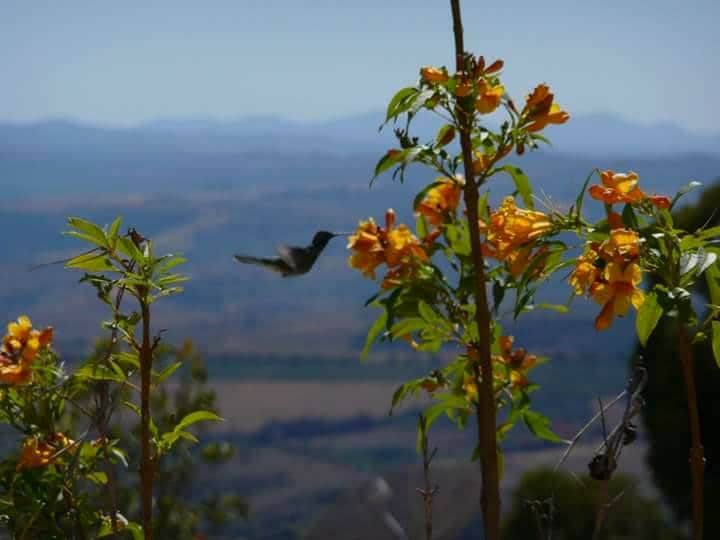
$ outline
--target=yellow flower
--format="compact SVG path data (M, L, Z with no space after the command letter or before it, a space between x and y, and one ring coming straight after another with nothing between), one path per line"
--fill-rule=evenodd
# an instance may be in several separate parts
M509 196L504 199L500 207L490 215L489 224L480 223L481 229L486 232L486 242L483 247L484 254L505 262L518 248L538 238L549 231L552 225L547 215L541 212L517 208L514 198Z
M577 259L575 268L569 278L569 283L574 289L575 295L583 295L601 276L600 270L594 263L599 257L596 251L590 247Z
M609 239L603 242L600 247L601 252L607 260L616 260L621 261L627 259L637 258L639 254L640 241L638 233L632 230L621 228L611 230Z
M501 99L504 93L504 88L502 85L490 86L484 79L478 82L478 98L475 103L475 107L478 112L482 114L487 114L492 112L497 109L501 102Z
M470 402L478 402L478 385L473 375L466 373L464 376L462 388L465 395L465 399Z
M423 79L428 82L437 84L438 83L443 84L447 82L449 78L446 68L438 68L431 66L427 66L422 68L421 68L420 72Z
M448 178L441 178L437 181L441 183L430 189L416 208L417 213L423 215L428 222L433 226L441 226L447 213L454 211L458 207L462 191L462 184L455 180Z
M384 262L383 248L380 241L380 230L371 217L370 219L361 222L355 234L349 237L348 248L354 250L354 253L350 256L349 263L351 267L360 270L365 277L369 277L375 280L375 268Z
M372 219L361 222L355 234L350 236L348 247L354 251L349 260L350 266L362 271L363 275L375 279L375 269L383 263L387 264L389 270L388 275L389 281L383 283L386 288L392 283L392 279L412 276L418 259L426 262L429 258L417 239L406 225L402 224L396 227L394 211L390 208L386 213L386 225L384 229L376 225Z
M642 281L642 271L639 265L635 263L630 263L623 269L621 264L614 262L609 262L605 268L603 275L603 281L598 281L590 287L590 295L598 304L602 304L603 308L595 321L595 329L600 330L609 328L615 315L622 316L626 315L631 304L637 310L645 300L644 293L636 286Z
M639 189L638 184L639 177L636 172L631 171L627 173L616 173L610 170L607 170L600 173L602 185L592 185L588 190L592 198L603 202L609 205L617 203L636 203L646 198L646 195Z
M31 363L35 358L39 350L48 345L52 341L53 330L49 327L41 331L32 328L32 321L24 315L18 318L16 322L12 322L7 325L8 334L3 338L0 350L0 382L8 384L25 384L29 382L32 374L30 368Z
M553 102L554 96L547 85L541 84L534 89L532 94L526 96L526 104L521 114L530 122L526 127L527 132L536 132L542 130L549 124L564 124L570 117L568 113L562 110L558 104Z

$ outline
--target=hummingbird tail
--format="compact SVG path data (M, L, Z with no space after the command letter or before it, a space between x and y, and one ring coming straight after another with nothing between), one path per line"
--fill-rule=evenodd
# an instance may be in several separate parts
M263 265L268 262L264 259L250 256L238 255L234 255L235 260L241 263L250 264Z

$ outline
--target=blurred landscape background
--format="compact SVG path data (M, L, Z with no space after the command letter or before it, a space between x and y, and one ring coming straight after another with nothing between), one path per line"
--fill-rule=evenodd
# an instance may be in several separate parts
M211 440L231 441L238 450L224 468L202 470L198 494L230 485L249 501L250 517L226 532L228 538L393 538L386 513L393 515L411 538L418 538L421 521L421 463L415 451L415 431L422 400L407 404L388 417L391 393L403 380L428 373L452 355L451 349L435 356L414 353L403 344L380 344L362 364L359 355L375 312L362 306L376 286L348 268L344 240L334 239L309 275L291 280L233 261L232 254L271 255L278 244L307 245L316 230L352 231L359 221L394 208L402 221L412 221L411 199L433 176L411 168L404 186L384 176L368 187L375 162L393 142L391 126L379 133L384 103L396 88L413 83L420 65L450 63L450 27L446 4L420 7L408 16L417 27L376 20L352 28L352 22L384 7L382 1L328 15L331 4L288 8L287 19L319 22L321 30L291 28L283 17L273 35L266 10L241 1L241 9L222 2L205 12L181 3L167 21L160 7L82 11L54 7L0 8L0 49L9 61L0 96L0 216L0 297L4 321L26 312L39 325L55 326L57 349L68 364L83 358L103 334L97 322L106 315L88 288L74 285L80 276L57 265L29 271L32 266L77 254L77 242L60 234L69 215L109 224L116 215L154 241L161 251L182 252L189 260L186 293L157 304L155 325L172 344L190 338L205 358L225 423L208 433ZM693 179L709 186L720 177L720 136L717 103L706 105L718 61L705 52L715 39L701 19L677 15L669 2L659 2L654 15L637 29L635 49L626 55L596 39L616 20L639 24L639 16L614 3L587 13L599 23L559 32L583 10L560 1L552 10L568 10L567 21L545 14L557 33L534 51L522 50L498 29L477 37L469 23L469 48L507 58L506 71L523 71L532 82L516 78L510 92L519 101L532 84L547 80L573 116L567 125L547 130L554 145L512 160L530 176L539 196L567 209L592 169L636 170L647 193L672 194ZM534 312L504 326L521 345L552 360L534 370L532 379L543 387L534 401L561 436L570 437L604 399L624 389L635 344L633 318L618 321L600 335L592 327L598 306L576 298L570 313ZM477 464L471 463L473 428L458 433L449 422L438 422L429 441L438 448L438 538L477 538ZM503 486L508 495L526 469L557 461L558 451L517 427L507 440ZM623 458L622 470L636 475L643 492L659 498L644 460L646 445L641 427L639 441ZM503 17L518 16L520 29L533 27L534 7L521 12L493 11L487 25L501 26ZM567 468L584 473L599 433L572 457ZM559 279L545 287L545 300L567 303L570 289ZM676 100L672 70L692 67L682 100ZM420 118L415 135L432 138L438 124ZM671 25L676 49L653 48ZM466 21L483 20L477 6L467 6ZM248 50L257 43L267 45L266 58ZM506 192L510 178L490 187L494 193ZM401 2L389 10L398 18L410 4ZM538 65L551 56L559 61L543 71Z

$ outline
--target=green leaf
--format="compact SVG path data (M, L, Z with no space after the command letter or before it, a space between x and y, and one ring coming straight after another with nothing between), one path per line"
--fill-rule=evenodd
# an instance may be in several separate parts
M118 239L117 249L141 266L144 263L145 259L144 255L131 239L129 237L123 236Z
M410 108L415 98L420 92L416 87L405 87L398 91L393 97L389 103L387 108L385 122L386 123L391 119L396 117L403 112Z
M171 375L179 368L182 366L182 362L177 362L173 363L166 367L157 374L155 383L156 385L161 383L165 380Z
M636 321L636 329L638 337L643 347L647 346L647 341L663 314L663 309L658 301L656 292L652 291L646 295L645 300L638 311Z
M104 251L99 251L97 252L85 253L71 259L65 264L65 268L70 269L77 269L89 272L120 272L120 270L114 266Z
M517 191L528 209L534 209L534 202L532 196L532 188L528 176L518 167L510 165L506 165L497 169L508 173L512 177Z
M118 216L109 227L107 235L109 247L112 249L114 249L117 243L119 232L120 227L122 222L122 217Z
M522 411L521 415L523 421L533 435L541 439L552 442L567 443L567 441L561 438L550 429L550 419L540 413L526 409Z
M710 297L712 304L720 304L720 268L716 265L712 265L705 271L705 276L707 283Z
M630 229L635 230L639 230L639 225L635 214L633 208L631 204L626 204L623 209L622 214L622 220L624 225Z
M720 321L712 321L712 348L716 364L720 367Z
M87 473L84 477L96 484L101 485L106 485L108 478L106 473L101 471L92 471L94 472Z
M427 326L427 322L421 318L417 317L410 317L402 320L393 325L390 330L390 333L393 338L400 337L410 334L415 331L423 329Z
M445 146L451 142L455 137L455 129L453 125L449 124L444 124L440 129L436 137L436 146L441 147Z
M366 339L363 349L362 348L361 358L366 358L369 352L371 346L378 336L384 329L387 323L388 315L386 310L383 310L382 314L377 318L369 330Z
M140 407L133 403L125 400L121 403L131 410L139 417L141 417L141 412Z
M418 311L422 319L429 323L433 322L439 318L439 315L434 311L430 305L423 301L418 302Z
M680 198L694 189L702 185L702 182L692 181L686 185L679 190L678 191L672 201L671 204L670 211L674 207L676 203Z
M422 240L427 236L428 232L426 220L422 214L418 213L416 217L416 230L418 238Z
M600 172L599 169L593 169L587 177L584 182L581 190L576 199L575 206L575 211L578 218L582 219L582 209L586 192L589 184L595 174Z
M92 380L104 380L123 383L126 379L124 376L120 375L108 366L101 364L96 364L94 365L87 365L83 366L75 372L74 376L81 380L85 379Z
M89 241L103 247L109 247L105 233L99 226L89 221L76 217L68 217L68 225L86 236ZM73 232L72 230L68 234ZM76 236L71 234L70 234L72 236Z
M200 421L224 421L224 419L213 412L209 411L195 411L187 415L174 427L173 431L176 433L182 431L189 426Z

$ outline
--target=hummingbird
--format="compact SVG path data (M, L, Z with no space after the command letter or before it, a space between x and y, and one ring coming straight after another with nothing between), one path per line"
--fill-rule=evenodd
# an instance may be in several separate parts
M277 249L278 256L264 258L242 255L235 255L234 258L241 263L258 265L272 271L280 273L284 277L298 276L309 272L317 259L332 238L339 236L348 236L354 233L336 233L325 231L319 231L314 235L311 245L304 247L280 245Z

